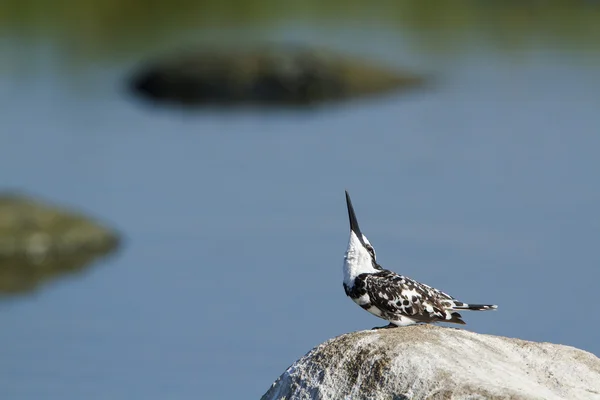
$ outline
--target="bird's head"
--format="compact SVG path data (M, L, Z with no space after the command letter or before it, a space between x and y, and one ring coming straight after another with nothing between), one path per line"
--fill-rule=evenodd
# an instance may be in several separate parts
M356 272L353 275L366 272L376 272L373 270L379 270L383 269L377 264L375 250L365 235L361 232L350 197L346 190L346 200L350 225L350 236L347 250L345 256L345 268Z

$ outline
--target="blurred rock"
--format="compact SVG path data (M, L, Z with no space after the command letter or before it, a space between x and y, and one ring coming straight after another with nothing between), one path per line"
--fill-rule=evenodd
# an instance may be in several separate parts
M557 400L600 399L600 359L590 353L571 347L548 343L539 343L510 338L480 334L458 329L426 325L349 333L330 340L318 346L297 361L282 374L262 398L262 400L327 399L375 399L397 400L420 399L524 400L535 399Z
M244 103L251 103L267 105L300 106L326 101L339 100L394 90L406 89L421 84L423 79L415 75L373 65L367 62L342 56L329 51L298 46L276 47L265 46L249 50L217 49L201 49L193 53L189 52L149 64L134 74L130 82L132 91L149 99L199 105L207 104L230 105Z
M81 271L95 259L116 249L119 241L116 233L85 216L17 194L0 194L0 293L14 293L32 290L45 281L63 274Z

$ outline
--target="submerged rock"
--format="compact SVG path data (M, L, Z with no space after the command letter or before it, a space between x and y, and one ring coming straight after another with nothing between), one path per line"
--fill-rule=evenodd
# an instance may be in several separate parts
M255 103L269 105L306 105L325 101L338 100L411 87L422 83L422 78L412 74L373 65L367 62L343 56L329 51L299 46L277 47L273 45L244 50L207 48L182 54L149 64L135 73L130 83L134 92L147 98L160 101L170 101L188 104L211 104L230 105L244 103Z
M118 235L113 231L82 215L20 195L0 193L0 293L14 293L32 290L45 281L68 272L80 271L95 259L114 250L119 242Z
M600 399L600 359L590 353L571 347L548 343L540 343L475 333L463 330L426 325L399 328L356 332L339 336L318 346L297 361L282 374L262 398L262 400L325 399L482 399L510 399L514 400L549 399Z

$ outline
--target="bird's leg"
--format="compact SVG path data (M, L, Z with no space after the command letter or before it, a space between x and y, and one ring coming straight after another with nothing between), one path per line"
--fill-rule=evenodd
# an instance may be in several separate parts
M398 326L392 323L387 324L389 325L378 327L373 327L372 330L387 329L393 328L397 328Z

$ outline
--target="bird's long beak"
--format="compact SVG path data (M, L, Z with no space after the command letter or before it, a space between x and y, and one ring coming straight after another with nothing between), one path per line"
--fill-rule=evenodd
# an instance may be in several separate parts
M350 228L352 232L354 232L361 242L362 242L362 234L360 230L356 216L352 204L350 197L347 191L345 193L350 224Z

